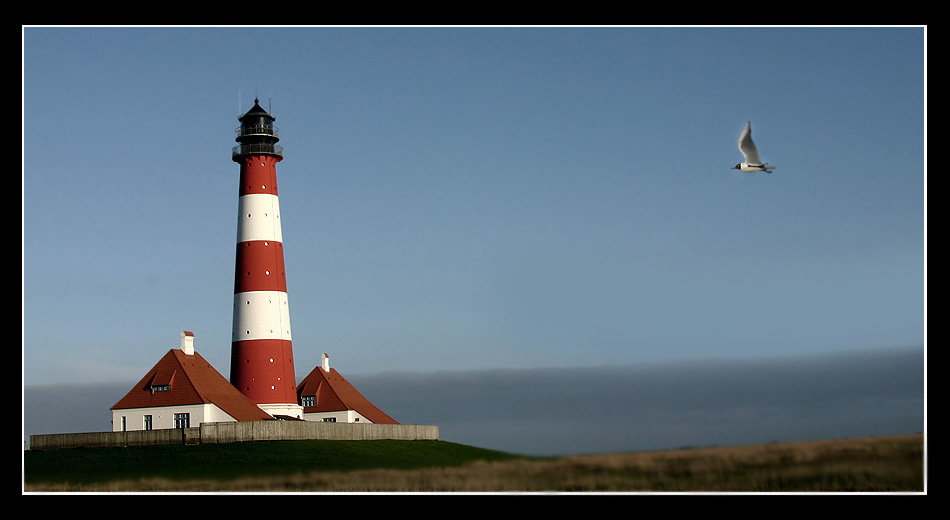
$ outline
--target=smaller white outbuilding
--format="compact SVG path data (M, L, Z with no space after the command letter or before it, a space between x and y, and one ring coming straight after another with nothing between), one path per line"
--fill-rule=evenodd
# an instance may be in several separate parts
M336 370L330 367L328 354L324 353L321 357L321 365L314 368L301 382L297 387L298 400L303 407L304 412L303 419L309 421L342 422L352 423L356 422L382 424L400 424L378 408L365 397Z

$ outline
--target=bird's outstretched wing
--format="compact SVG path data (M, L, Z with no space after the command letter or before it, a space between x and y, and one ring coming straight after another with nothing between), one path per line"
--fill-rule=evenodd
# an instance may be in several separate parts
M747 124L740 135L738 142L738 147L745 158L745 162L751 164L763 164L760 159L755 145L751 136L751 123L747 121Z

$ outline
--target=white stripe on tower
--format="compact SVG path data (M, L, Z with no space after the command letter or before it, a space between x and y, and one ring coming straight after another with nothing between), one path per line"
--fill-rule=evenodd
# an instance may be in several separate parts
M235 308L232 332L232 341L263 339L279 339L292 341L287 293L282 258L278 261L274 257L282 254L282 236L279 218L279 201L277 195L267 194L247 194L239 197L238 248L237 255L243 256L243 272L236 272ZM251 271L257 269L257 274Z

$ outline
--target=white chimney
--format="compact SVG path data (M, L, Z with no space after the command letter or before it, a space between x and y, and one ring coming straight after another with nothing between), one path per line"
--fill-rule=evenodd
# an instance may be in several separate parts
M194 334L189 331L183 331L180 333L181 343L181 350L187 355L194 355Z
M330 372L329 357L327 353L323 353L321 357L322 367L325 372Z

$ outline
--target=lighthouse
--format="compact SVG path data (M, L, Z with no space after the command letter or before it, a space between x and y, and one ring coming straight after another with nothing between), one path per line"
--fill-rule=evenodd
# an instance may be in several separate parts
M279 131L273 124L276 118L260 107L256 98L254 106L238 119L241 125L235 130L237 144L232 151L232 160L240 165L240 174L231 351L230 383L271 416L301 417L303 410L297 400L291 330L277 184L276 164L283 159L283 149L279 144Z
M231 353L230 380L226 379L195 350L195 333L182 330L180 349L170 349L159 361L112 409L114 432L192 427L206 423L246 421L299 420L303 422L376 424L399 425L397 421L373 404L335 369L330 367L329 355L324 353L318 366L296 385L277 185L276 166L284 157L274 116L262 109L256 98L252 109L238 118L240 125L235 132L237 144L232 150L232 160L240 166ZM408 438L438 439L437 431L416 437L415 429L409 429ZM310 430L311 434L336 438L332 432ZM405 438L398 428L384 431ZM162 435L151 440L162 443L169 438ZM253 435L239 440L255 440Z

